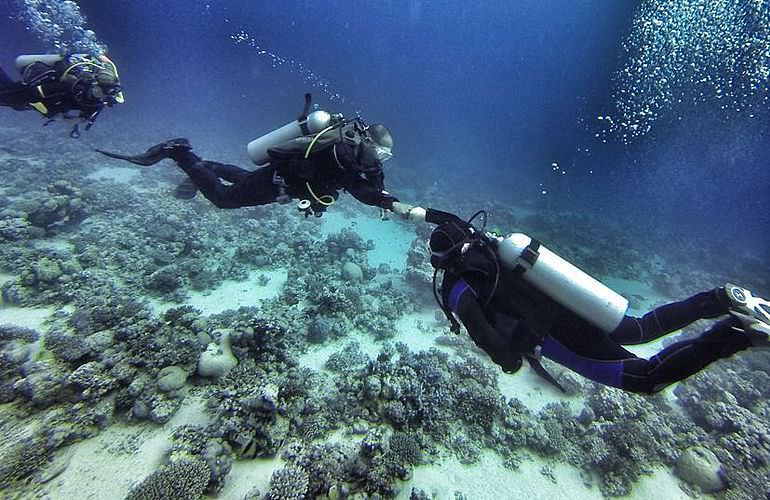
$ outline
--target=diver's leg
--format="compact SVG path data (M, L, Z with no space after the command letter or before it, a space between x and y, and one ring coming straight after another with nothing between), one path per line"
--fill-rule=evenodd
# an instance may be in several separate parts
M251 172L236 166L227 164L222 164L215 162L207 162L206 165L219 177L231 183L236 183L242 181ZM179 199L192 199L196 194L198 189L194 181L188 177L174 189L174 196ZM194 160L191 164L196 162Z
M247 170L233 165L210 162L210 167L219 177L233 184L243 181L252 171Z
M219 176L216 172L222 164L208 161L199 161L191 164L187 162L178 161L179 165L192 180L206 198L219 208L235 208L267 204L275 201L279 194L278 187L273 184L273 169L269 168L258 169L241 178L238 182L228 185L222 183Z
M621 388L624 362L628 360L639 359L636 355L626 350L605 336L603 340L589 349L585 347L579 350L552 335L548 335L543 339L541 351L542 356L551 360L593 381L613 387Z
M620 388L633 392L648 393L657 392L670 385L686 378L698 372L716 360L728 357L751 346L751 341L738 320L732 317L716 323L713 327L696 338L687 340L670 345L648 360L640 358L624 361Z
M729 310L730 302L723 286L707 292L702 292L682 301L663 305L649 312L640 318L626 316L615 330L609 334L612 339L624 345L629 345L646 343L672 332L680 329L700 319L713 318L727 314Z
M676 343L666 348L648 360L635 355L608 338L594 347L592 352L576 352L552 336L547 336L542 343L542 355L596 382L628 391L648 394L659 391L671 384L689 377L716 360L730 356L751 346L750 337L740 327L741 323L735 318L729 318L716 324L709 330L697 338Z
M31 102L37 102L40 98L39 94L33 88L18 82L9 81L5 82L0 81L0 106L5 106L12 107L16 109L26 109Z

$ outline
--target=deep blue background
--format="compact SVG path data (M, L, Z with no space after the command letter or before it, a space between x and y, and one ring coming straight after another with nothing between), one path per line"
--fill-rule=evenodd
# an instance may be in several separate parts
M652 133L631 147L599 143L586 126L608 108L612 76L621 63L620 48L639 2L630 0L420 1L249 1L215 1L81 0L79 4L119 65L128 101L122 109L110 110L99 121L119 122L127 141L158 140L181 133L191 138L200 152L210 157L230 150L230 159L248 163L243 146L248 140L292 119L300 111L303 93L312 90L321 106L350 114L360 110L366 120L386 123L394 132L396 157L388 166L396 180L398 171L410 170L409 183L444 184L457 196L486 197L551 211L576 210L593 211L614 222L627 224L629 234L643 240L647 235L664 233L676 238L696 237L711 240L714 252L751 251L767 261L770 202L767 169L770 138L769 114L721 119L707 104L695 109L675 109L657 123ZM230 35L244 29L263 48L308 66L347 100L332 102L287 65L274 68L270 59L247 46L236 46ZM0 26L0 64L7 68L15 54L46 49L13 21L2 19ZM448 180L471 176L488 182L484 192L468 192ZM567 174L550 170L555 160Z

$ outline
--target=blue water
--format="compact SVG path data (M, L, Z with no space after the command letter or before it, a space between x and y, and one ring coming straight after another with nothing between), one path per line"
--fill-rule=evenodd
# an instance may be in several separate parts
M685 104L670 106L646 135L628 145L594 136L596 118L611 108L617 73L624 63L623 48L640 2L527 1L492 6L479 0L458 2L270 2L256 7L252 2L167 2L83 0L79 3L89 25L119 64L129 103L104 115L102 120L120 124L126 138L151 136L162 140L164 131L189 136L200 149L234 151L246 162L242 146L254 137L293 118L300 110L302 93L312 91L320 106L388 124L394 133L396 158L388 166L393 182L430 185L443 175L458 181L445 187L454 197L488 198L532 205L543 211L575 210L593 212L628 227L629 236L643 239L646 234L663 232L713 242L715 252L729 254L728 245L749 246L753 253L766 253L770 208L766 167L770 121L766 108L720 116L713 101L694 108ZM2 20L0 61L8 65L15 54L49 49L15 20ZM488 187L482 192L462 191L463 178L481 179ZM236 34L244 33L258 48L233 41ZM288 61L280 64L260 50Z

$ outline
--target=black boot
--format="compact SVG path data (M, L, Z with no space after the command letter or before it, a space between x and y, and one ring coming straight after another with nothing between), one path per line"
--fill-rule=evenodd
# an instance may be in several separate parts
M176 159L181 155L190 151L192 147L187 139L182 138L173 139L151 147L143 154L133 156L114 153L97 149L96 151L109 157L128 161L135 164L145 166L149 166L167 158Z

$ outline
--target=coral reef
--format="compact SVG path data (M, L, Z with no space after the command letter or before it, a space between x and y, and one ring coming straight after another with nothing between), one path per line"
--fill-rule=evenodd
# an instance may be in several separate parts
M607 496L633 494L633 484L659 464L674 467L685 481L702 492L716 491L727 500L770 494L770 419L768 356L755 355L719 364L679 385L675 392L686 416L661 397L646 398L595 386L565 370L557 375L574 405L556 401L535 412L516 399L506 399L496 385L500 370L478 354L466 337L442 335L434 348L416 353L403 343L388 343L405 314L435 307L429 288L433 277L427 246L429 227L417 228L403 271L369 263L374 245L349 228L319 236L323 221L302 220L291 207L258 207L219 212L200 200L179 201L160 193L171 173L149 168L135 182L142 192L113 181L83 179L92 165L58 169L39 168L39 152L25 158L0 148L3 170L12 173L0 189L0 263L3 306L46 306L56 310L40 331L0 325L0 402L18 414L19 426L10 418L0 418L0 487L12 489L37 472L59 448L96 435L113 421L148 427L169 422L191 392L205 397L211 424L176 428L166 463L130 491L129 498L195 498L220 492L235 460L280 455L285 465L272 475L268 492L253 498L391 498L400 494L416 465L438 464L449 454L464 464L476 463L488 449L496 452L513 469L532 454L574 465ZM640 244L628 237L625 227L614 227L590 214L525 211L484 199L500 225L535 234L558 253L594 275L634 279L672 297L722 282L729 273L767 288L770 281L744 260L725 269L695 242L678 242L668 263L648 257L650 246L671 247L671 239L661 233ZM211 316L181 303L193 291L207 292L229 280L262 274L258 286L273 285L267 276L278 266L289 273L279 297ZM303 368L301 354L333 350L321 371ZM451 200L463 214L474 212L479 200ZM432 336L449 332L421 323L414 328ZM677 275L670 272L672 268L705 268L707 272ZM585 398L585 405L573 411L576 398ZM541 472L552 479L554 468L546 466ZM426 498L428 494L414 490L412 498Z
M202 498L205 488L209 481L210 473L208 466L201 460L190 459L174 461L158 469L131 490L127 498L131 500L189 500Z

